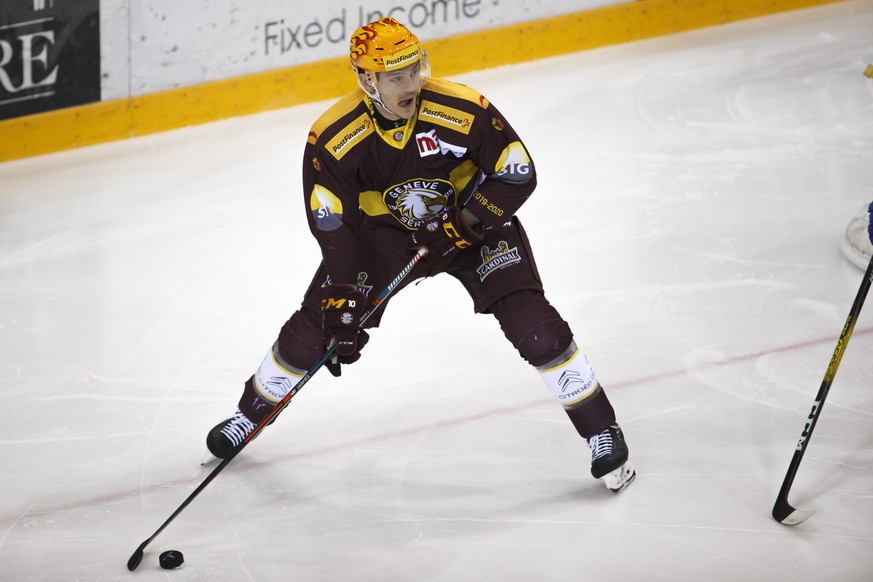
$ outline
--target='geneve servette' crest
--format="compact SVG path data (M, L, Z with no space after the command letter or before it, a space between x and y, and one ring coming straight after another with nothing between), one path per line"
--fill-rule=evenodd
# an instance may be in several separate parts
M446 208L455 204L457 195L452 184L446 180L436 179L411 179L390 188L383 193L383 200L390 213L400 222L412 231L437 217Z

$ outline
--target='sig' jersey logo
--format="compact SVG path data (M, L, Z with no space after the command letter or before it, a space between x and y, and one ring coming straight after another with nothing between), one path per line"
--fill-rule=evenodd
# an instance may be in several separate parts
M411 179L390 188L383 193L383 201L390 212L398 221L411 230L415 230L440 215L446 208L454 205L458 195L450 181L439 179Z

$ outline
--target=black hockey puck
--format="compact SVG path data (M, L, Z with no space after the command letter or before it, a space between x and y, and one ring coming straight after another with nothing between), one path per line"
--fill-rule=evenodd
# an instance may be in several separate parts
M175 550L169 550L160 554L159 559L160 566L164 569L173 569L177 568L183 564L184 560L183 554L179 551Z

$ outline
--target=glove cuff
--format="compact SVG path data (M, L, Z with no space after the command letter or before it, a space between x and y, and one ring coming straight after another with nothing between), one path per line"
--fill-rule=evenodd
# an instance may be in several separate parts
M477 220L476 224L482 224L470 211L465 208L461 209L455 208L450 214L451 221L456 224L462 235L466 239L474 241L480 241L484 239L484 234L475 228L471 221L466 218L467 213L475 219Z

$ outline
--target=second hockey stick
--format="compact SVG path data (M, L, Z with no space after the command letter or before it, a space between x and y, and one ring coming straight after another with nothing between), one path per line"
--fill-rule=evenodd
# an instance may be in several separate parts
M798 442L787 472L772 511L772 515L775 520L785 525L798 525L813 515L816 511L806 511L796 509L789 504L787 497L812 434L850 338L852 334L863 304L873 281L873 258L871 258L849 314L842 331L800 438Z
M242 443L225 458L221 462L201 483L151 536L142 542L129 559L127 565L129 571L135 570L142 560L145 548L163 531L242 450L245 446L261 432L265 426L271 423L288 404L294 396L328 360L334 356L336 350L335 346L331 346L326 352L279 402L264 419L260 421ZM380 294L372 302L372 306L361 316L361 325L377 310L414 268L419 261L428 253L427 248L422 247L417 252Z

